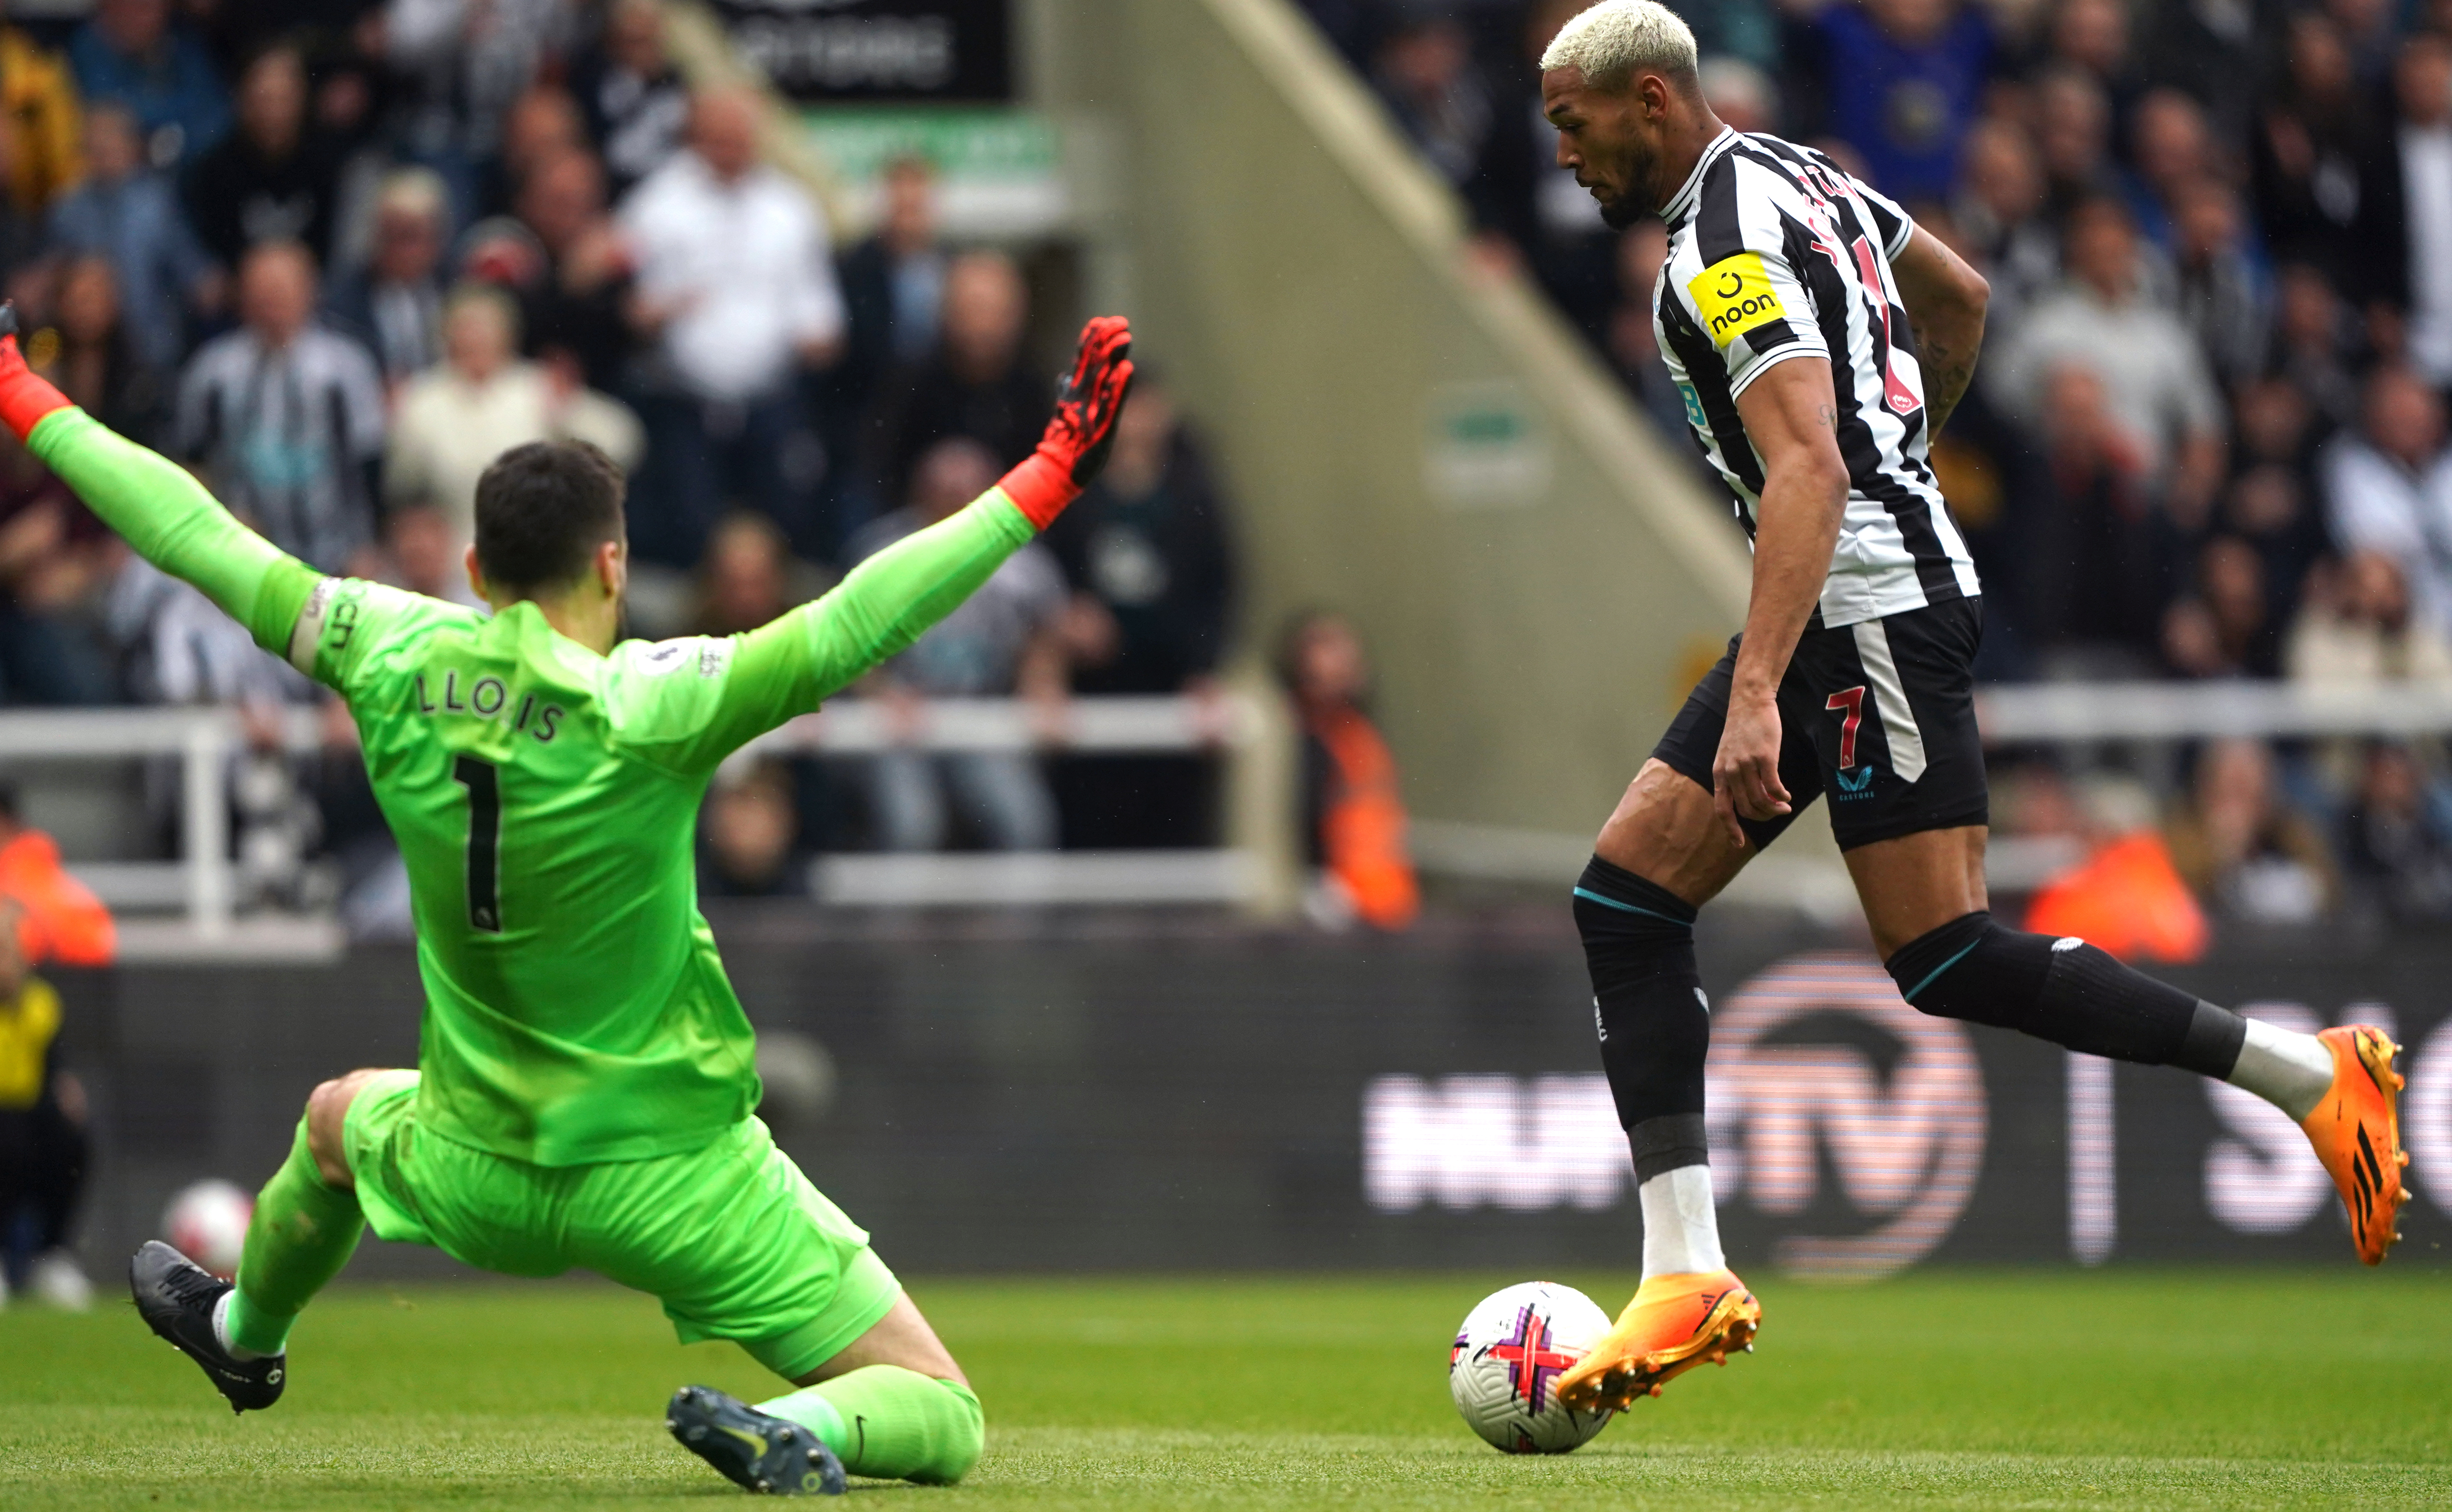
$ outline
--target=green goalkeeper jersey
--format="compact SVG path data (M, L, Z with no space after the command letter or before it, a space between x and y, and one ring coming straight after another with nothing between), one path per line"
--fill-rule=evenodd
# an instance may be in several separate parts
M606 658L559 634L529 601L487 615L377 583L322 577L242 528L180 469L68 409L37 425L31 446L148 559L200 585L265 644L345 697L358 724L371 784L409 871L426 1009L421 1035L421 1127L488 1150L547 1167L643 1158L696 1149L750 1113L760 1098L752 1032L697 906L692 837L704 788L720 760L755 736L804 712L942 619L1036 531L1000 490L866 561L827 596L742 637L622 643Z

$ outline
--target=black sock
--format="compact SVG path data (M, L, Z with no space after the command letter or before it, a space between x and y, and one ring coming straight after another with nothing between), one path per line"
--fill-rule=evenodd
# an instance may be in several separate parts
M2076 939L2008 931L1995 924L1987 911L1954 919L1900 948L1886 964L1907 1001L1923 1012L2011 1029L2084 1052L2146 1065L2173 1065L2219 1079L2229 1076L2244 1042L2244 1025L2235 1014L2136 972L2090 944Z
M1704 1068L1710 1038L1709 1009L1701 991L1692 945L1694 908L1661 887L1595 856L1589 863L1574 892L1573 908L1591 972L1603 1064L1623 1128L1629 1131L1639 1182L1672 1168L1708 1163L1703 1136Z

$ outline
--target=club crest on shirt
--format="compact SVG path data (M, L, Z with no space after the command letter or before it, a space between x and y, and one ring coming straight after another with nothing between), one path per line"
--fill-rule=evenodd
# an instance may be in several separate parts
M1689 282L1688 286L1713 343L1722 349L1738 337L1771 321L1784 319L1786 313L1759 254L1748 250L1721 260Z

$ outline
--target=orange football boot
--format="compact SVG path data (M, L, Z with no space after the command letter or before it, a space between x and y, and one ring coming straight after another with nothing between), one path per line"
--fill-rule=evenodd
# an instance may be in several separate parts
M2356 1025L2323 1030L2318 1036L2331 1051L2336 1074L2322 1102L2302 1125L2344 1201L2360 1258L2367 1266L2379 1266L2399 1237L2400 1208L2411 1196L2402 1181L2409 1157L2398 1138L2397 1100L2405 1081L2391 1066L2400 1048L2374 1027Z
M1759 1302L1730 1270L1707 1273L1666 1274L1646 1278L1612 1327L1556 1385L1556 1400L1573 1407L1625 1409L1638 1396L1658 1395L1664 1383L1707 1361L1723 1365L1731 1350L1750 1351L1763 1314Z

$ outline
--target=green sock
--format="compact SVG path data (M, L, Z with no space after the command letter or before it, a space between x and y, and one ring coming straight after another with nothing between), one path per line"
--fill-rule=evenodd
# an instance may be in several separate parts
M958 1481L975 1465L983 1448L983 1418L979 1402L967 1386L892 1365L871 1365L781 1398L758 1404L758 1410L811 1429L837 1454L851 1474L944 1484Z
M302 1117L290 1155L259 1194L245 1243L241 1267L227 1320L228 1344L265 1355L282 1353L292 1325L308 1300L337 1274L352 1254L364 1228L363 1213L353 1192L330 1188L320 1178L308 1147L306 1118Z

